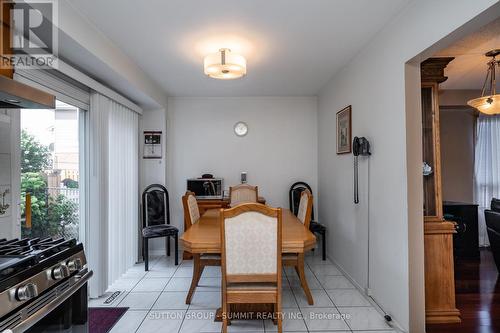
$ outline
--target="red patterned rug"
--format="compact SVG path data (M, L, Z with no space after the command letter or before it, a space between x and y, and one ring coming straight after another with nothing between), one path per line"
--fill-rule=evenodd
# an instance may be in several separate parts
M129 308L107 308L101 307L99 308L89 308L89 333L105 333L109 332L122 316Z

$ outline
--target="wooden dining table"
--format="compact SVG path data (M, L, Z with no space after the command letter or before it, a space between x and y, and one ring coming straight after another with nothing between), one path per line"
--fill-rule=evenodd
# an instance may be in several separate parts
M289 209L282 209L282 255L293 254L297 255L299 264L298 273L302 288L308 300L309 304L313 305L313 299L307 283L306 277L304 273L304 256L306 252L314 248L316 241L315 235L303 225L297 217ZM180 238L185 251L195 254L221 254L220 225L220 209L212 209L205 212L196 223L189 227ZM243 312L242 307L237 310L232 310Z

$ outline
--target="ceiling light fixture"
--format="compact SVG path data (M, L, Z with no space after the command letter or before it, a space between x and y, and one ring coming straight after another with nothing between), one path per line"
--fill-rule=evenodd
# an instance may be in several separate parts
M496 49L486 53L485 56L493 58L488 62L488 68L486 78L483 86L482 91L481 97L474 99L470 100L467 104L477 109L481 112L485 114L491 115L496 114L500 114L500 94L496 94L496 68L500 66L500 60L496 60L496 56L500 55L500 49ZM489 90L488 88L489 83Z
M218 53L211 54L206 56L204 60L204 72L207 76L218 79L234 79L239 78L246 75L246 60L243 56L236 54L232 53L230 49L226 48L221 48Z

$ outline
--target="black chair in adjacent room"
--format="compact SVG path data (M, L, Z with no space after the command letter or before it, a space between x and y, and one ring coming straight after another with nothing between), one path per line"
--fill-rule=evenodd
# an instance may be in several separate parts
M142 198L142 221L143 227L142 231L143 243L143 256L145 264L145 270L149 271L149 239L155 238L166 237L166 252L167 256L170 256L170 238L174 237L175 259L175 265L178 265L178 229L170 225L169 198L168 191L163 185L157 184L151 184L143 191Z
M485 210L485 218L490 245L497 268L500 273L500 199L493 198L491 202L491 210Z
M299 208L300 199L302 191L308 189L313 194L311 187L307 183L303 182L295 182L291 187L289 191L289 207L293 214L297 215ZM321 236L322 244L322 260L326 260L326 227L318 222L314 220L314 208L313 208L311 217L310 228L309 226L310 231Z

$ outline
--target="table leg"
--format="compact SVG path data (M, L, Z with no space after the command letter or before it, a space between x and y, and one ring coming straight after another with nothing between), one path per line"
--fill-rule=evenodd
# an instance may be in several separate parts
M314 303L312 295L308 286L306 278L304 269L305 263L305 254L303 253L299 253L298 256L298 264L296 268L297 273L298 273L302 288L306 296L309 305L313 305Z
M193 254L193 275L191 285L186 298L186 304L190 304L194 291L196 288L199 282L202 273L201 269L200 258L200 254Z

